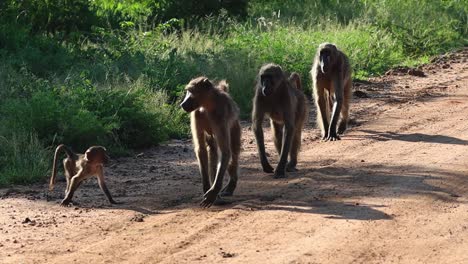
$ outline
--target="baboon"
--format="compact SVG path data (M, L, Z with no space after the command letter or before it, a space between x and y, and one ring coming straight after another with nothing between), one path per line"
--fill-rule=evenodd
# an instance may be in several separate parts
M220 190L222 196L232 196L236 187L238 179L238 166L241 142L241 129L239 119L239 110L236 104L228 93L228 84L224 80L220 82L216 86L207 78L202 76L191 80L186 87L186 97L180 105L185 111L191 113L191 129L193 140L194 148L197 158L203 186L204 198L200 204L204 208L209 207L215 203L220 204L225 203L219 196ZM229 171L230 179L228 183L221 192L225 170ZM218 150L220 153L220 160L218 157Z
M302 91L299 74L294 73L288 78L279 65L269 63L262 66L258 74L253 102L252 123L252 128L256 138L258 150L262 167L264 172L270 173L274 172L274 178L281 178L286 177L286 171L291 172L296 171L297 159L301 143L301 135L304 122L307 118L308 113L305 96ZM280 156L279 163L274 171L266 156L264 142L264 136L262 124L266 114L270 119L274 142L277 151ZM287 163L288 159L289 154L289 163Z
M87 149L84 154L77 154L64 144L60 144L55 150L52 173L49 186L49 191L53 190L57 173L57 169L56 165L58 156L60 151L64 151L67 156L63 161L64 171L67 183L65 194L65 198L61 201L61 206L67 206L71 201L74 193L83 181L93 176L97 177L99 186L106 196L111 204L119 204L112 197L105 183L104 176L103 165L109 161L109 158L104 147L100 146L93 146Z
M314 97L317 110L317 122L321 130L322 136L322 140L329 141L341 140L338 134L343 134L346 130L349 117L349 106L351 98L352 89L351 68L347 56L333 44L327 43L320 44L316 53L311 71L311 75L313 82ZM341 117L337 133L337 122L341 113Z
M300 79L300 75L298 73L294 72L289 76L289 80L293 86L300 90L302 90L302 84Z

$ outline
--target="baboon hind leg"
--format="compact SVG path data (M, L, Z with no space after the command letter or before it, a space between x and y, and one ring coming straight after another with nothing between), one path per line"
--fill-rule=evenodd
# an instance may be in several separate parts
M207 142L209 161L209 172L210 186L212 186L213 185L216 174L218 161L218 150L216 140L211 136L207 138Z
M298 127L295 133L292 143L290 153L290 159L287 165L286 171L290 172L294 172L299 170L295 167L297 166L297 162L298 154L300 150L301 142L302 127Z
M328 137L329 117L330 110L329 95L328 91L330 86L330 81L318 80L314 82L314 94L316 109L316 121L321 131L322 136L322 140L324 140Z
M271 127L273 135L274 144L278 154L279 155L281 154L283 137L283 125L277 123L272 120L271 121Z
M65 158L63 162L64 169L64 173L66 180L66 184L65 195L67 194L70 188L71 183L71 179L76 173L75 168L74 161L68 158Z
M64 199L62 200L61 205L61 206L65 206L69 204L71 201L73 197L74 193L81 184L84 179L85 175L86 176L83 170L80 170L77 174L71 177L70 181L70 185Z
M228 167L228 171L230 178L228 183L222 191L221 195L226 196L232 196L236 188L238 179L239 171L239 159L241 147L241 128L239 123L237 122L231 130L231 159L230 163Z
M352 84L351 79L348 79L346 83L345 82L344 90L343 105L341 111L341 115L340 122L338 128L338 134L342 134L346 131L349 120L349 115L350 101L352 97Z

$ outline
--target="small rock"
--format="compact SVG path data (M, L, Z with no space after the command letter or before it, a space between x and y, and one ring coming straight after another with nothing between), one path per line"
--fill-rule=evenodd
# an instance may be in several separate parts
M152 173L153 172L156 170L156 166L153 165L149 167L148 172Z
M137 222L143 222L145 217L147 216L143 214L138 214L134 216L130 219L130 221Z
M235 254L233 253L225 252L223 251L220 253L223 258L231 258L235 256Z
M32 222L30 218L26 217L22 222L24 224Z

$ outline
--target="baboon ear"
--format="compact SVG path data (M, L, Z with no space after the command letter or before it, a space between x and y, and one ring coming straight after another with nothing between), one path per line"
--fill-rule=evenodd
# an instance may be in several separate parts
M206 89L208 89L212 87L213 85L209 79L205 77L201 80L202 87Z

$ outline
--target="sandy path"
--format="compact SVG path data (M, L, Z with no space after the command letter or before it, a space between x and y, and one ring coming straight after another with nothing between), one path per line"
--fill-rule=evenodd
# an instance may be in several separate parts
M108 170L109 186L117 199L126 202L121 206L109 207L94 180L84 184L75 197L80 206L64 208L58 206L64 186L62 181L48 202L45 197L46 185L0 189L0 263L205 263L219 262L238 263L468 263L468 49L424 67L427 77L392 74L355 87L371 98L355 98L352 110L353 126L340 142L318 143L318 131L310 126L306 129L298 172L289 174L287 179L277 180L261 172L252 135L245 123L240 183L232 205L204 210L197 208L201 195L201 180L197 170L190 141L174 141L164 146L149 150L138 156L114 161ZM269 154L275 165L277 160L271 141L267 136Z

